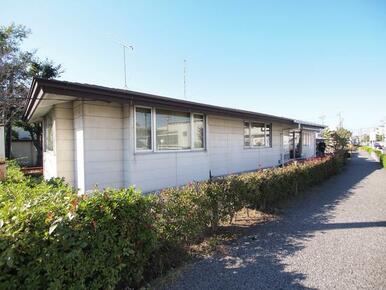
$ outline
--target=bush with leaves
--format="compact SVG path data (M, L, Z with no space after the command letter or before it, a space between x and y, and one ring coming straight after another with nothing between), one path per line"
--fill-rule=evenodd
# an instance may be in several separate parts
M380 162L382 167L385 168L386 168L386 154L382 154L380 158Z
M371 147L367 146L366 146L359 147L360 150L368 152L369 154L374 153L379 159L380 163L383 168L386 168L386 154L384 154L381 150L375 149Z
M139 288L145 278L151 278L178 264L186 246L198 241L204 234L216 229L220 222L229 222L242 207L256 209L269 210L277 206L280 202L298 194L314 184L321 182L338 171L344 165L344 157L338 155L319 158L282 167L235 175L163 190L157 194L144 195L132 188L117 190L108 189L101 191L94 191L86 195L79 195L60 178L43 181L25 177L13 162L8 165L8 176L6 182L0 182L0 289L113 289L117 287L126 287Z
M68 186L58 179L35 184L30 178L22 177L20 171L12 164L9 168L7 181L0 184L0 289L39 289L43 288L56 289L113 289L120 282L126 285L139 286L145 268L148 264L150 254L154 251L156 240L154 205L154 196L145 197L133 189L96 191L87 196L79 196Z

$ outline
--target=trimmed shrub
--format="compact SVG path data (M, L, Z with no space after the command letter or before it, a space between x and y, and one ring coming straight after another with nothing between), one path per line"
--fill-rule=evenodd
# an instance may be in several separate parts
M219 178L208 181L194 183L177 188L168 188L157 194L143 195L133 188L117 190L107 189L80 196L60 178L43 181L24 176L15 164L8 164L8 179L0 184L0 289L7 289L113 289L117 287L126 287L139 288L144 278L151 278L178 264L186 246L199 240L206 233L217 228L220 222L229 222L236 213L244 207L253 209L270 210L280 202L298 194L313 185L321 182L339 171L344 164L344 156L336 155L291 164L287 166Z
M378 150L368 146L361 146L363 147L359 147L359 149L368 152L370 155L373 151L376 154L379 159L380 163L383 168L386 168L386 154L383 154L381 150Z
M43 288L56 289L113 289L121 280L124 284L137 286L142 279L142 275L156 244L155 217L153 211L154 197L145 197L132 188L124 190L106 190L102 192L94 192L88 196L79 196L59 179L52 180L36 184L29 178L21 177L15 166L10 166L7 182L0 183L0 289L39 289Z
M380 162L382 167L385 168L386 168L386 154L382 154L380 157Z

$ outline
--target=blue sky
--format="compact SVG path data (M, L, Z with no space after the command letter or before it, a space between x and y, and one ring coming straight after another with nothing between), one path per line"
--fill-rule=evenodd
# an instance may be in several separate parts
M65 71L61 79L123 88L123 73L122 49L115 41L119 41L134 45L134 51L128 53L127 58L128 88L183 99L183 60L187 59L187 96L189 100L250 110L318 122L321 115L326 115L325 123L334 127L338 120L337 113L342 112L345 126L352 129L374 126L386 115L386 1L363 0L339 1L172 1L6 1L2 0L0 12L0 25L7 25L13 22L26 25L33 32L23 46L27 49L36 48L39 56L63 64Z

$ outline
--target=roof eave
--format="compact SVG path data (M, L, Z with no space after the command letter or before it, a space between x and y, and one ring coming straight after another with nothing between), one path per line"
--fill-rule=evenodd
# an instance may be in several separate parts
M198 110L203 112L223 115L224 114L235 117L250 118L257 118L261 120L267 120L289 124L294 124L292 119L276 116L254 112L223 107L169 98L161 96L138 92L130 91L124 91L97 86L85 85L70 83L54 80L50 80L38 78L34 78L28 95L29 101L25 112L23 118L28 121L33 114L35 109L39 104L35 105L37 101L39 102L42 100L37 98L39 92L49 93L63 95L69 95L77 98L98 100L102 101L141 104L151 104L155 106L172 107L189 110Z
M322 125L304 122L288 118L254 112L211 105L183 100L174 99L166 97L133 91L116 89L93 85L74 83L55 80L50 80L39 78L34 78L28 95L29 102L22 118L27 121L31 119L36 109L46 93L71 96L76 98L97 100L107 102L114 102L127 103L141 105L148 105L180 109L191 111L200 111L213 114L244 118L245 119L254 119L262 121L266 121L275 122L297 126L304 126L320 130L326 127Z

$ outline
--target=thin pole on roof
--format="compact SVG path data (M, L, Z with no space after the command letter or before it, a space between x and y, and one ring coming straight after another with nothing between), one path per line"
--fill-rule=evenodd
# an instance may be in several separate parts
M187 100L186 91L186 59L184 59L184 99Z
M320 116L319 117L320 121L321 119L321 124L324 125L324 121L326 117L326 115L322 115Z
M134 50L134 46L132 45L127 45L121 42L117 42L122 46L123 50L123 60L124 76L124 87L127 88L127 76L126 59L126 49L131 49L132 51Z
M343 128L343 121L342 112L339 112L337 115L339 120L338 124L338 128Z
M125 46L123 46L123 50L124 66L124 87L127 88L127 81L126 66L126 56L125 52L126 50Z

